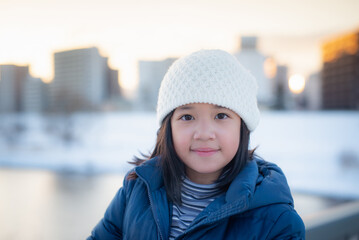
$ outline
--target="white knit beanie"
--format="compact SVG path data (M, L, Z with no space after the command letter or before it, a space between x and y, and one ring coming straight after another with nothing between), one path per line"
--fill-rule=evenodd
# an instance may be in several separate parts
M238 61L233 55L221 50L201 50L190 55L179 59L173 63L164 77L159 92L157 107L157 119L160 125L165 117L173 110L180 106L192 103L206 103L218 105L229 109L237 113L246 124L249 130L252 131L257 127L260 117L256 98L258 86L255 79Z

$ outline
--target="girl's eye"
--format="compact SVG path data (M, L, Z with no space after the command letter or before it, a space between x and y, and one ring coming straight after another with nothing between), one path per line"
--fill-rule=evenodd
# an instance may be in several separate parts
M216 119L224 119L228 118L228 115L224 113L220 113L216 115Z
M185 121L189 121L194 119L193 116L186 114L188 115L183 115L180 119Z

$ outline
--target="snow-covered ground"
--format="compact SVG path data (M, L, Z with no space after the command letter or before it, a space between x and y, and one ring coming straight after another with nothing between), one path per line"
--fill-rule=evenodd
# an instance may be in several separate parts
M154 145L157 130L156 113L126 112L119 113L80 113L70 116L9 115L0 115L0 166L32 167L77 172L125 172L132 167L127 162L140 153L149 153ZM326 112L270 112L262 112L261 123L251 136L251 147L258 146L257 154L269 161L277 163L283 170L287 176L289 183L293 191L320 194L339 197L359 198L359 112L330 111Z

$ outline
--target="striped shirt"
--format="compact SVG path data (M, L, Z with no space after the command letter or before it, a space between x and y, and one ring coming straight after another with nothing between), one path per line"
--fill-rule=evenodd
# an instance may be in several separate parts
M205 208L214 200L224 192L218 187L218 183L208 184L209 185L199 184L192 182L187 178L185 178L182 185L182 193L181 191L182 204L180 205L174 204L173 206L172 225L171 223L170 235L169 240L174 239L186 230L197 216Z

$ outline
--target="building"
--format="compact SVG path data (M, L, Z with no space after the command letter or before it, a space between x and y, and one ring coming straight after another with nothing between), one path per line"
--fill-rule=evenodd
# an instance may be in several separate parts
M322 86L321 75L320 71L315 73L311 74L306 82L306 86L303 93L305 97L306 107L309 110L320 110L322 107Z
M137 93L137 108L143 110L156 110L158 92L160 87L161 82L168 69L177 58L168 58L161 61L139 61L139 87Z
M288 84L288 67L284 65L278 65L276 68L276 74L274 78L275 84L274 90L275 98L274 108L280 110L293 109L295 104L294 99L293 93L290 90Z
M276 101L275 98L275 80L274 82L275 72L272 76L273 71L265 71L268 69L275 69L275 66L269 66L273 63L272 59L264 55L257 50L257 37L242 37L240 44L240 49L234 54L242 65L248 69L256 79L259 87L258 92L258 102L260 106L265 108L274 106Z
M101 108L101 105L112 96L119 93L118 80L118 72L109 68L108 63L108 59L100 55L99 50L95 47L87 48L58 52L54 53L54 78L50 85L50 110L55 111L70 112L80 110L89 110Z
M47 91L46 84L45 85L40 78L34 78L30 76L25 81L22 95L22 99L23 111L26 112L35 112L39 113L43 111L45 107L46 99L46 89Z
M45 84L41 80L40 78L33 78L29 73L29 66L4 65L0 65L0 112L4 113L27 112L42 112L44 109Z
M25 83L29 77L29 66L5 65L0 65L0 113L9 113L20 112L24 110L23 101L22 99Z
M122 95L120 90L119 79L118 74L119 76L119 71L108 68L107 71L108 71L107 74L105 93L105 98L111 99L121 97Z
M359 109L359 32L347 34L329 40L322 45L322 58L323 62L322 75L322 107L325 109Z

